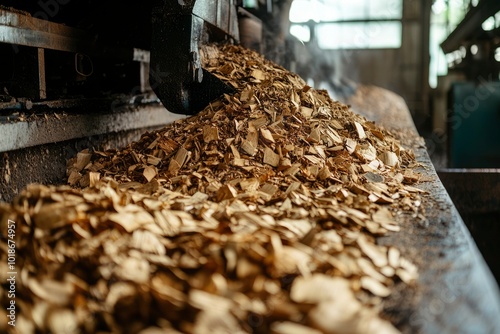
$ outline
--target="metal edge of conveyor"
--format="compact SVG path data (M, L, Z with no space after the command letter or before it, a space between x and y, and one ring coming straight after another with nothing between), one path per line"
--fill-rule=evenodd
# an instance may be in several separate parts
M411 234L416 239L414 244L419 250L420 262L426 264L421 271L419 283L423 288L418 306L410 321L410 325L417 325L420 331L426 333L500 333L500 291L492 274L464 222L439 178L425 149L419 149L416 153L418 161L425 164L427 168L421 171L426 177L435 177L433 181L422 184L421 188L429 192L431 206L427 208L427 217L428 221L425 228L414 227Z
M35 121L21 121L5 122L0 124L0 152L7 152L26 148L45 144L61 142L73 139L101 135L113 132L127 131L164 125L186 116L170 113L162 105L153 105L141 106L133 109L124 107L114 112L95 112L87 114L71 114L55 117L51 113L49 118L38 117Z
M436 172L424 144L412 147L418 162L424 166L418 170L427 181L416 186L428 192L424 201L426 221L422 222L410 214L403 214L397 217L401 225L401 232L390 234L377 240L380 244L393 245L401 249L403 255L419 267L419 278L412 292L407 296L414 300L406 300L408 305L401 304L401 295L394 297L395 307L403 308L410 314L396 315L396 320L400 321L400 329L405 333L500 333L500 291L492 274ZM388 95L386 99L393 99L392 104L400 107L397 125L394 121L394 116L381 110L376 116L376 123L405 134L414 133L415 139L419 137L410 112L402 98L396 99ZM352 105L353 110L363 115L363 106Z
M22 114L17 115L18 120L8 121L17 117L11 116L0 116L0 152L1 156L0 171L0 202L10 202L28 185L32 183L47 184L66 184L66 165L68 160L84 149L119 149L140 138L143 133L157 129L185 116L168 112L161 104L125 105L111 107L105 103L100 106L94 105L78 109L88 111L77 113L73 112L63 113L60 103L55 103L59 108L45 107L46 114L40 113L38 117L28 116L28 120L20 121Z

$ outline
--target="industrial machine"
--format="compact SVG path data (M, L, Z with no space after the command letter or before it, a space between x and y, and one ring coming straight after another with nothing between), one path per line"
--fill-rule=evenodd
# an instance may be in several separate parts
M449 61L448 76L440 78L442 82L438 89L447 92L446 109L443 105L435 110L438 117L446 121L447 155L447 168L438 171L439 176L454 202L468 228L498 281L500 280L500 267L497 260L499 250L493 236L498 235L500 211L498 181L500 177L500 85L500 2L493 0L481 0L476 6L471 8L460 23L443 42L441 46Z
M202 109L212 100L232 89L201 67L200 47L212 41L219 41L229 38L238 41L237 11L233 0L227 1L197 1L158 1L153 5L152 15L151 67L155 72L150 77L152 87L167 109L177 113L192 114ZM155 75L155 73L161 73L166 75Z
M443 50L449 59L449 71L451 75L460 74L463 80L454 80L449 90L447 114L448 150L449 155L448 167L455 168L500 168L500 138L497 134L500 130L500 26L495 25L495 17L499 17L500 7L500 2L492 0L482 0L468 12L462 21L441 45ZM490 18L493 22L492 27L485 30L484 23Z
M75 98L97 99L110 98L116 101L116 94L144 94L152 89L170 112L181 114L193 114L199 111L215 98L232 90L201 67L200 46L215 42L239 42L238 17L243 22L253 21L256 26L263 24L254 14L262 15L271 23L280 19L273 9L271 0L264 3L260 11L258 1L247 6L251 13L235 0L191 0L183 1L161 0L148 0L140 4L110 0L102 1L84 0L74 1L48 0L35 3L21 3L14 1L4 1L0 7L0 58L2 70L0 80L4 88L0 102L0 109L20 109L46 105L47 101L58 101L58 106L67 106L69 98L75 106ZM242 44L250 44L247 31L248 24L242 24L243 34ZM291 3L287 0L276 3Z

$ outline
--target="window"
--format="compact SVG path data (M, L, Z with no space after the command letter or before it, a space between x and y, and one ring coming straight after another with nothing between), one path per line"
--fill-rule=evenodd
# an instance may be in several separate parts
M485 31L489 31L500 27L500 11L493 16L491 16L482 23L482 29Z
M438 84L438 76L446 75L448 71L448 63L459 63L468 51L464 48L446 55L443 52L440 45L458 25L464 17L470 7L476 6L478 2L473 0L434 0L431 13L430 42L429 48L430 52L429 83L430 87L436 88Z
M296 37L301 41L305 42L309 42L310 40L310 30L309 26L305 25L293 24L290 29L290 33Z
M399 48L401 44L402 29L401 25L402 9L402 0L294 0L290 12L291 26L290 33L306 43L313 37L321 49L359 49L382 48Z
M401 45L401 22L387 22L381 21L379 22L353 23L332 23L322 24L317 26L318 42L319 47L323 49L370 49L393 48L399 48Z

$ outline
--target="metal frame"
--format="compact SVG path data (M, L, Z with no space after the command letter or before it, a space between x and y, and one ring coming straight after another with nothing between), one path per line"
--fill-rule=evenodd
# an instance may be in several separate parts
M470 10L462 21L451 34L447 37L445 41L440 44L445 54L449 53L458 49L463 41L471 37L473 33L481 29L481 24L489 17L500 11L500 1L496 0L481 0L476 7Z
M25 97L37 100L43 100L47 98L47 93L45 70L45 49L67 52L80 53L95 57L113 59L125 61L136 61L141 63L141 92L150 89L147 76L150 59L150 52L145 50L102 46L98 44L97 37L83 30L40 19L24 14L3 9L0 9L0 43L12 44L18 47L15 51L19 54L30 52L25 49L21 50L19 46L37 48L36 63L29 65L33 68L29 70L30 82L36 83L36 87L23 90Z

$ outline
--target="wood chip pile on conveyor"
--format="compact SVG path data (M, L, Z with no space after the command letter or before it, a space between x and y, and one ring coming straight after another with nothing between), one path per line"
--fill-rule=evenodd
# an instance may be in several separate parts
M237 91L212 103L196 116L180 120L158 131L144 134L140 140L121 150L101 152L85 150L68 162L68 186L29 185L12 203L0 205L1 229L6 230L8 218L17 223L15 238L19 276L16 294L18 316L16 330L20 333L50 332L55 333L178 333L397 333L397 329L380 315L384 298L388 297L396 284L413 284L418 276L417 269L397 248L377 245L376 237L399 232L398 213L418 209L425 194L414 185L419 178L413 153L403 148L389 132L355 114L345 105L331 100L326 92L313 89L296 75L239 46L210 46L203 50L205 67ZM7 272L7 239L1 239L1 276ZM3 303L0 312L0 329L6 328L6 307ZM2 300L6 301L6 280L2 276Z

